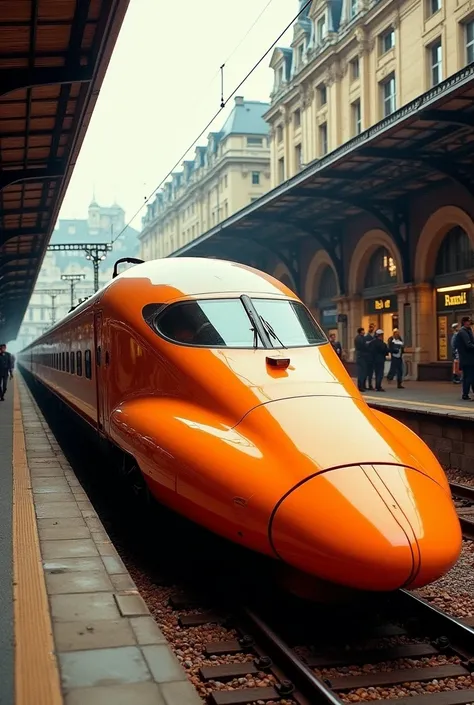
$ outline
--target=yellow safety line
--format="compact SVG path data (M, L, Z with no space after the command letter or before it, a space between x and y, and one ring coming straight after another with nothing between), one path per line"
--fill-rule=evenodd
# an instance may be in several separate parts
M63 705L58 667L55 655L49 606L42 564L32 491L30 474L27 461L20 400L17 382L15 378L14 388L13 461L13 542L14 586L15 654L15 705Z
M428 407L448 409L457 411L469 414L469 409L459 406L439 404L432 403L420 401L410 400L399 398L392 398L384 396L378 397L366 395L365 394L364 398L373 400L379 402L382 406L384 401L389 401L398 403L402 402L404 405L409 404ZM403 411L403 407L399 410Z

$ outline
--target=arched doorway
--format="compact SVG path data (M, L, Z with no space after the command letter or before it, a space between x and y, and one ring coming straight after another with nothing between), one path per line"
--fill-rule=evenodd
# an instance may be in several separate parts
M384 330L387 337L399 325L398 316L398 296L392 292L398 280L397 273L397 263L393 255L384 245L374 251L370 258L366 269L362 294L364 301L364 311L362 326L367 330L370 324L374 324L375 328Z
M338 287L335 272L331 266L326 265L323 270L320 277L319 286L317 296L317 305L319 312L320 323L327 335L334 333L337 335L338 331L337 322L337 306L334 300L338 294Z
M460 321L463 315L473 315L473 307L471 281L474 277L474 251L469 236L461 226L454 226L447 232L442 241L436 257L434 282L436 290L437 330L437 356L439 361L447 361L451 360L450 343L452 335L452 326Z

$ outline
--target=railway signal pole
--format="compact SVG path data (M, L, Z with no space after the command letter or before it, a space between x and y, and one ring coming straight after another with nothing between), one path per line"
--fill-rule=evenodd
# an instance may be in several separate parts
M39 293L51 296L51 320L53 326L56 321L56 297L61 294L67 293L67 289L49 289L45 290L40 290Z
M70 282L71 304L71 308L75 307L74 306L74 292L75 284L81 280L85 279L85 274L61 274L61 280Z
M48 246L48 251L74 251L78 252L83 251L86 255L86 259L92 262L94 270L94 293L99 289L99 266L101 261L105 260L108 252L112 251L113 247L112 243L83 243L72 243L70 244L54 244Z

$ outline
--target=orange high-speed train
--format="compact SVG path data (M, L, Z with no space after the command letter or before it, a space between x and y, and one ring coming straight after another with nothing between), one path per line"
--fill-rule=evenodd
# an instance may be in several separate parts
M18 362L95 428L100 436L136 463L156 500L220 535L330 584L371 591L388 591L403 587L418 587L434 581L451 568L461 552L461 531L445 474L432 452L416 434L388 415L369 408L313 317L293 292L271 276L247 266L213 259L178 258L144 262L123 272L20 353Z

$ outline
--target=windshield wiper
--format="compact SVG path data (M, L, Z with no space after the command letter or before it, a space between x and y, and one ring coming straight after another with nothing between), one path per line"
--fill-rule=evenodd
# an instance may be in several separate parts
M262 316L259 316L262 323L267 333L268 333L270 337L279 342L282 348L286 349L286 347L282 342L275 332L273 328L269 322L265 320Z

